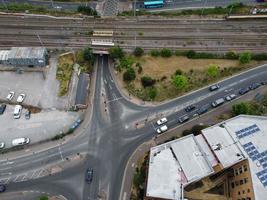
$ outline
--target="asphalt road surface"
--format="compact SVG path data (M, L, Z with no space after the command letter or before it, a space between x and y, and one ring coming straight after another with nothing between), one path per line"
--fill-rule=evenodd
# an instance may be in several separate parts
M163 115L168 117L167 127L172 128L178 126L178 118L185 114L184 107L190 104L195 104L199 107L206 105L211 109L210 104L214 100L232 93L238 93L240 88L248 86L253 82L258 82L266 80L267 70L267 65L259 67L228 79L220 82L221 87L218 91L210 92L207 87L192 93L155 107L146 107L137 105L130 102L125 99L118 90L109 70L108 63L108 58L106 55L97 57L97 67L95 73L96 78L95 83L91 114L78 130L81 132L78 136L67 142L50 149L40 152L33 153L16 159L2 160L0 163L0 178L2 182L7 183L7 193L22 191L39 191L55 195L63 195L68 199L111 199L109 200L119 199L124 169L128 159L135 149L142 143L157 135L155 122L158 117ZM36 177L33 173L37 174L42 172L33 172L41 168L45 172L46 166L62 162L73 155L79 153L86 153L86 159L63 171L54 175ZM85 172L88 167L92 167L94 171L93 183L89 184L85 183ZM136 128L135 124L144 122L144 125ZM0 198L4 200L6 198L0 195ZM188 115L192 117L193 113Z

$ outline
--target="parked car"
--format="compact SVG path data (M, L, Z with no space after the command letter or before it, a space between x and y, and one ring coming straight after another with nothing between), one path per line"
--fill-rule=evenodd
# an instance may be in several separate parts
M262 85L259 83L252 83L249 87L250 90L252 90L256 89Z
M21 105L16 105L14 109L14 111L13 116L14 114L14 119L19 119L21 115L22 107Z
M26 96L26 94L20 94L17 99L18 104L19 103L22 103L24 100Z
M209 104L207 104L199 108L199 109L195 112L199 115L203 114L207 112L209 108Z
M31 111L27 110L25 114L25 119L29 120L31 115Z
M0 114L1 116L4 112L6 108L6 104L1 104L0 107Z
M15 92L14 91L10 91L6 98L7 100L11 101L13 98L15 94Z
M12 141L12 146L19 146L23 145L28 144L30 143L30 139L28 138L18 138L13 140Z
M190 105L186 107L185 110L186 112L190 112L194 110L196 107L195 105Z
M181 117L180 116L179 121L181 123L183 123L189 120L190 119L188 115L185 115Z
M262 81L261 84L263 85L267 85L267 81Z
M211 103L212 107L214 107L214 108L219 106L223 104L224 103L224 99L222 98L220 98Z
M92 168L88 168L86 172L86 178L85 179L88 184L90 184L92 182L93 178L93 169Z
M0 149L3 149L5 147L5 143L4 142L0 142Z
M245 88L241 88L239 91L239 94L242 95L243 95L250 91L249 87Z
M164 125L160 127L156 130L158 134L160 134L168 130L168 127L165 125Z
M226 102L227 101L230 101L236 98L237 96L235 94L231 94L225 97Z
M209 90L212 91L213 91L217 90L221 87L217 84L215 85L210 86Z
M0 185L0 193L5 192L6 188L6 186L1 184Z
M161 125L167 122L167 118L165 117L161 119L160 118L157 122L156 121L157 125Z

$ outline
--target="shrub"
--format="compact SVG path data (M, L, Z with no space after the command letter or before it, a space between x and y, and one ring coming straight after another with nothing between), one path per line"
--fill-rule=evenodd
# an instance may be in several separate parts
M160 54L161 53L157 50L151 50L150 53L150 55L154 57L158 57Z
M116 59L122 59L124 57L124 53L122 49L123 48L121 48L118 46L114 47L113 47L108 50L111 58Z
M175 71L175 75L182 75L183 74L182 70L178 69Z
M239 55L234 51L230 51L226 53L225 56L226 59L238 59Z
M170 49L164 48L163 48L160 53L161 56L164 57L171 57L172 55L172 51Z
M211 64L207 70L207 73L209 77L214 78L218 75L219 72L218 67L217 65L213 64Z
M136 47L134 51L134 55L137 57L139 57L143 55L144 51L141 47Z
M38 199L41 200L49 200L48 196L42 196Z
M189 50L186 55L188 59L189 58L194 58L196 54L197 53L193 50Z
M133 63L134 65L134 59L133 61L132 57L128 56L126 57L124 57L120 59L120 67L123 68L127 68L132 67Z
M187 56L188 51L186 51L176 50L175 53L176 56Z
M250 62L251 60L251 53L249 52L244 52L239 55L239 60L240 64L246 64Z
M259 54L253 54L251 55L251 59L256 60L267 60L267 53L261 53Z
M130 67L124 72L123 76L123 80L127 82L134 80L135 80L136 76L134 69L131 67Z
M91 48L85 48L83 52L83 58L84 60L89 62L92 63L93 63L95 58L93 52Z
M147 88L148 96L150 99L151 100L155 99L155 98L157 95L157 89L154 87L149 87Z
M154 85L156 81L154 80L156 79L152 79L152 78L148 76L144 76L142 77L141 78L141 82L144 88L145 87L149 87Z
M78 12L86 15L93 16L97 16L97 11L88 6L83 5L79 5L77 9Z
M182 75L177 75L173 77L172 80L173 85L178 89L182 89L186 87L188 85L188 81L186 76Z
M246 114L250 114L251 112L251 108L249 104L250 103L245 102L241 102L241 103L236 104L232 106L232 111L234 115Z

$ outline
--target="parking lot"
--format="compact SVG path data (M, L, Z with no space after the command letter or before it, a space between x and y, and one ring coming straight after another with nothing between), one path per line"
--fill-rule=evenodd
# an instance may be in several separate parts
M34 143L48 139L50 139L56 135L60 133L60 131L65 131L69 129L75 120L79 119L79 115L77 112L73 112L57 111L58 110L50 111L44 111L36 114L32 114L29 120L25 119L26 108L22 110L21 117L18 119L14 119L13 114L15 106L11 105L7 105L5 112L0 116L0 142L5 142L5 148L11 147L11 143L13 139L24 137L26 138L30 138L30 144Z
M26 97L23 103L27 105L31 105L45 109L51 108L62 109L69 109L73 105L75 94L76 89L77 85L76 75L69 88L70 94L63 97L58 97L58 93L59 83L56 77L57 61L55 57L50 58L50 67L46 68L45 73L45 80L42 72L27 72L25 71L20 74L15 71L0 71L0 99L5 100L7 95L8 95L9 91L14 91L15 95L11 102L16 102L17 97L22 93L26 94Z

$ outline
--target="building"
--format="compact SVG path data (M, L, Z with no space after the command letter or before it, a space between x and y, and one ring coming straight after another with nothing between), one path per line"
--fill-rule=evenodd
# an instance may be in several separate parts
M202 134L196 136L190 135L158 146L151 148L149 163L149 168L146 191L146 199L196 199L211 200L215 199L228 200L262 200L267 199L267 121L267 117L241 115L224 122L202 130Z
M48 63L48 55L47 51L45 47L12 47L11 50L6 50L0 51L0 64L9 65L20 67L20 66L37 67L43 67L47 65Z

